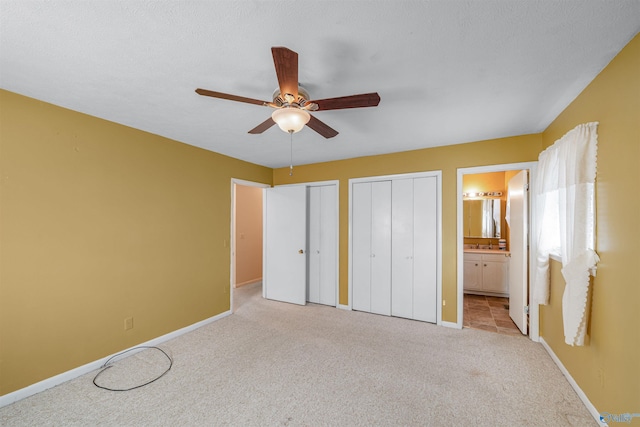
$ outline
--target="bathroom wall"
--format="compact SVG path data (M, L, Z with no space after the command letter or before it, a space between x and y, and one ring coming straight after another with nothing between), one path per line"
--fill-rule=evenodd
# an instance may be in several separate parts
M500 191L503 195L499 198L501 201L501 219L500 223L501 231L501 238L505 238L507 226L505 221L506 203L506 192L505 171L500 172L491 172L476 174L467 174L463 175L463 182L462 189L463 193L493 192ZM464 244L493 245L497 250L499 242L499 238L488 238L464 237Z

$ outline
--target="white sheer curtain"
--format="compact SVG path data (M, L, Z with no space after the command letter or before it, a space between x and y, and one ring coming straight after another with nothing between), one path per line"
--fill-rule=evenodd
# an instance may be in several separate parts
M562 304L565 342L571 345L583 345L588 317L587 302L590 269L594 269L599 259L594 250L595 206L594 199L597 150L597 122L578 125L540 154L537 174L538 178L534 184L533 192L536 199L537 244L536 269L534 288L534 303L549 304L549 254L561 255L562 260L562 273L566 283Z

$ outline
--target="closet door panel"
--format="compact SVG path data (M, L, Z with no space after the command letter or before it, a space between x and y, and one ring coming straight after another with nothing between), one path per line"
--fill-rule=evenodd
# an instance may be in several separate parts
M437 177L425 177L414 179L413 211L414 223L413 268L413 278L414 282L413 295L413 319L436 323L437 319L437 194Z
M372 254L371 250L372 202L372 183L355 183L352 187L352 277L352 309L369 312L371 311L371 268Z
M379 181L371 184L371 271L370 275L371 293L371 312L378 314L391 315L391 181Z
M320 240L319 249L319 303L334 306L336 306L337 280L337 196L337 190L336 185L320 186L319 193L320 206L319 213L320 219L319 236Z
M321 226L322 222L320 209L321 203L321 187L308 187L308 243L309 247L307 248L308 260L307 301L314 303L320 303L321 269L320 253L321 243Z
M392 181L392 283L391 314L398 317L413 318L413 279L414 225L414 202L413 179L397 179Z

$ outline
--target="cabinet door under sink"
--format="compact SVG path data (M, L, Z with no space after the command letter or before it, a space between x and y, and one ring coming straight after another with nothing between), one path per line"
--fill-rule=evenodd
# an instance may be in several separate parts
M465 254L464 259L464 289L469 290L482 291L482 278L481 255L469 254Z

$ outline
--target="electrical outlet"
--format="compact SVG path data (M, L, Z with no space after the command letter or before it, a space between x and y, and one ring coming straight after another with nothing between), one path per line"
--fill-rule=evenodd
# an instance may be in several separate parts
M442 302L442 306L446 306L446 300L443 300Z
M129 317L124 319L124 330L129 330L133 329L133 317Z

